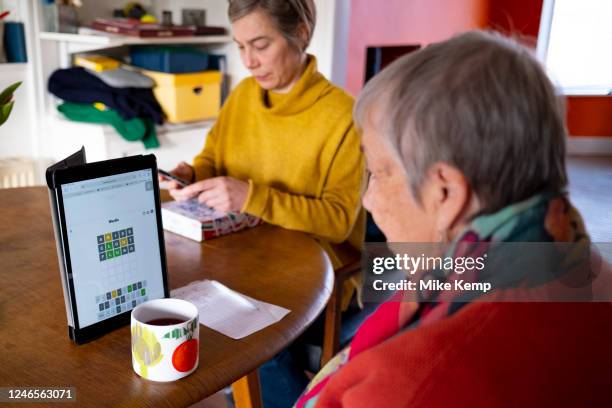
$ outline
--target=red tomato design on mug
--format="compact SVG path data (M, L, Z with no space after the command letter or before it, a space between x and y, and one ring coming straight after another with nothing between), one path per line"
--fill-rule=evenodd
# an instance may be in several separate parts
M191 370L195 366L197 358L198 352L198 339L191 339L184 342L177 347L174 352L172 358L172 363L175 369L180 372L186 372Z

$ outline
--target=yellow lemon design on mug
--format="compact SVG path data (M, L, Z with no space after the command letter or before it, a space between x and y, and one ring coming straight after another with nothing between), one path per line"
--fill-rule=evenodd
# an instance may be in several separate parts
M140 375L144 378L148 378L147 372L148 374L147 368L154 366L162 360L161 347L155 335L145 327L137 324L132 327L132 346L133 354L140 367Z

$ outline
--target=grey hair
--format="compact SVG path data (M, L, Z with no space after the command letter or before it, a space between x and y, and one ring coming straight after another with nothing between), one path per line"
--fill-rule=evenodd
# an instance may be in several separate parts
M313 0L229 0L228 16L232 23L258 9L266 13L274 22L277 28L290 45L302 52L304 52L310 43L316 24L316 8ZM303 24L307 31L307 38L305 42L299 35L298 28Z
M404 167L414 196L420 203L420 188L431 166L437 162L445 162L457 168L463 173L479 201L481 214L488 214L544 191L562 192L566 186L564 104L540 65L529 50L513 40L496 33L481 31L469 31L405 56L397 60L370 81L359 96L354 113L356 125L362 128L366 120L370 120L373 106L380 118L374 125Z

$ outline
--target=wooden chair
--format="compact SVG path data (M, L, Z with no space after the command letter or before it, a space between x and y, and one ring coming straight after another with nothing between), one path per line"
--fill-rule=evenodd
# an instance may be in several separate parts
M351 256L351 260L342 267L335 271L335 280L333 290L325 311L324 335L321 359L321 368L339 351L341 326L342 306L342 289L346 281L357 274L361 273L361 257L359 252L353 249Z
M323 346L321 356L320 365L321 369L339 350L340 345L341 321L342 312L341 307L342 289L344 284L347 280L361 272L361 253L346 243L344 243L334 247L340 258L343 262L344 266L335 271L335 281L333 290L325 312L325 321ZM386 242L385 236L375 223L370 213L368 211L366 222L366 242ZM370 307L362 313L366 315L372 312L374 308Z
M241 378L232 384L232 391L236 408L262 408L263 406L259 378L257 369Z

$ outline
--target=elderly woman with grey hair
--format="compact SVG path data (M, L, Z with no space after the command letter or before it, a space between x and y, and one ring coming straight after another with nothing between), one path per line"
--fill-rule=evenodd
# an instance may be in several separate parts
M358 100L354 118L363 131L362 143L370 176L363 202L390 242L447 243L447 255L456 260L462 244L479 243L495 249L504 243L537 242L588 244L589 240L580 217L566 197L565 140L564 113L546 74L528 50L501 35L477 31L468 32L401 58L368 83ZM384 304L362 324L350 346L337 355L314 379L298 401L296 407L499 406L567 406L612 404L612 394L598 391L596 385L612 385L612 306L608 303L520 303L484 301L497 299L495 290L484 300L456 291L448 293L428 292L426 302L402 301L412 297L409 291L396 293L393 301ZM515 284L522 288L530 276L524 276ZM469 276L476 282L485 278L476 272ZM441 281L451 282L454 276L441 274Z

